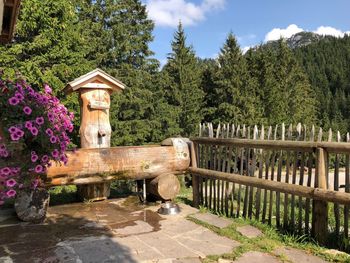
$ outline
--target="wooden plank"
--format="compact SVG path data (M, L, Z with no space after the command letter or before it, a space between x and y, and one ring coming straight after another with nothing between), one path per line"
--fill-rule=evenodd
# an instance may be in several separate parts
M322 245L326 243L327 234L328 226L328 208L327 201L331 200L322 199L320 200L314 197L314 201L313 210L313 235L318 242ZM318 188L315 188L315 191L318 191L331 192L327 190L327 174L328 170L327 167L328 159L328 154L324 149L320 148L317 151L317 168L318 174L316 175L318 179ZM336 192L334 193L340 194L340 192ZM350 195L346 193L341 193L343 194Z
M209 179L209 203L208 208L211 209L212 209L213 190L213 180L211 179ZM214 170L214 145L208 145L210 150L210 170Z
M193 200L193 206L197 208L199 208L200 201L199 198L199 178L197 175L193 174L192 175L192 182ZM200 146L196 143L192 143L191 141L191 148L190 146L191 156L191 167L195 168L199 167L197 165L198 160L197 159L198 147Z
M249 186L259 187L263 189L267 189L273 191L280 191L280 192L292 194L326 202L336 202L340 204L350 205L350 194L342 192L336 191L328 190L324 188L314 188L305 186L297 185L293 185L282 182L267 180L262 179L255 177L242 176L238 174L231 173L227 173L216 171L209 170L201 168L194 168L190 167L189 172L202 176L206 178L214 178L222 180L225 180Z
M334 179L334 191L339 191L339 155L337 154L335 154ZM335 233L338 237L339 236L340 228L340 215L339 204L335 203L334 206L335 225ZM340 142L341 138L339 130L337 133L337 142Z
M232 186L230 196L230 217L233 217L234 215L234 205L235 187L235 183L232 183ZM237 148L232 148L232 155L234 150L234 155L232 168L233 172L236 172L237 168ZM235 126L233 123L231 131L231 137L232 139L235 135L236 129L235 131ZM231 170L228 171L231 172Z
M269 206L268 223L270 226L272 223L273 210L274 202L274 191L271 191L270 189ZM273 150L272 154L271 169L271 180L274 181L275 166L277 154L276 151ZM274 137L274 141L278 140L277 139L277 135L278 125L275 126Z
M303 199L304 198L299 196L298 209L298 231L300 235L302 234L303 218L302 219L303 213L303 208L302 203ZM305 159L305 154L303 151L301 154L301 160L299 172L299 185L303 185L304 181L304 177ZM306 140L306 129L304 132L304 140Z
M298 154L295 150L293 157L293 165L292 180L292 184L295 185L296 183L297 166L298 158ZM293 228L294 230L295 222L295 196L294 193L291 197L291 225Z
M262 222L265 222L266 217L267 205L267 197L268 193L266 188L264 191L263 209L262 216ZM269 168L270 161L270 157L269 154L267 154L265 162L265 180L268 180ZM271 135L272 131L272 127L270 126L268 130L267 140L270 140Z
M345 164L345 191L346 193L350 193L350 158L349 154L346 155ZM346 205L344 207L344 234L345 238L349 238L349 207L350 206ZM349 133L347 133L346 138L346 142L350 143L350 137Z
M306 198L305 205L305 233L308 234L309 234L309 229L310 215L310 211L311 203L309 198ZM308 165L307 163L308 169L308 173L307 186L310 187L311 187L312 175L312 170L314 157L312 152L308 153ZM315 127L316 126L312 125L311 133L309 138L311 142L313 142L315 137Z
M256 220L259 220L260 215L261 201L261 189L259 188L257 188L256 198L256 202L255 207L256 208L255 217ZM265 156L263 151L261 148L259 151L259 171L258 178L262 178L263 176L263 167L265 158L263 157ZM262 125L260 135L260 140L264 140L265 133L264 129L264 125Z
M286 230L287 229L288 223L288 213L289 215L288 208L288 194L285 193L284 196L284 209L283 226ZM289 183L290 164L290 151L287 151L286 158L286 168L285 179L285 183ZM292 136L292 125L291 123L288 129L287 135L287 139L290 140L291 140Z
M197 138L191 138L191 140L200 143L207 144L220 145L224 145L228 146L231 145L237 147L245 147L261 149L282 150L292 150L302 152L309 152L313 151L317 148L324 148L329 153L350 153L350 144L343 142L338 143L336 142L318 142L296 141L265 141L244 139L236 138L225 139L217 138L219 139L209 138Z
M254 190L255 192L254 187L249 187L249 194L248 213L248 218L251 219L252 219L253 210L253 206ZM249 176L255 176L256 166L256 151L258 150L252 149L251 150L251 165L249 169ZM258 134L258 130L256 125L255 124L253 131L253 140L257 140Z
M240 213L241 205L241 198L242 186L240 183L238 186L237 207L236 217L239 217ZM243 166L244 152L244 148L239 148L239 157L241 161L239 163L239 173L242 177L243 175ZM237 131L237 137L239 137L240 136L239 129ZM245 129L243 129L244 134L245 133ZM242 134L242 138L244 136L243 132Z
M276 226L279 227L281 226L280 219L280 192L276 192ZM282 167L283 151L279 151L278 160L277 177L277 181L279 182L281 181L282 171ZM285 125L286 124L282 123L281 132L281 140L284 141L285 139Z
M250 187L246 186L245 185L244 198L243 213L243 217L245 218L247 217L248 209L249 193ZM245 156L246 170L245 176L251 176L249 175L250 167L250 156L251 150L250 148L246 148L245 151ZM247 138L250 139L251 134L250 133L251 130L249 125L248 128ZM242 159L241 161L243 161Z

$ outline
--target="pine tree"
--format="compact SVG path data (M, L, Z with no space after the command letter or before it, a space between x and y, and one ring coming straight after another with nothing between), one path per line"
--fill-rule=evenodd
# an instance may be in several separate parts
M257 94L256 85L250 77L247 70L247 63L238 44L236 39L232 33L230 33L227 38L225 43L221 50L218 59L218 68L214 78L214 82L216 97L216 106L217 108L213 122L218 122L241 123L253 124L261 121L261 109L258 95Z
M258 95L264 103L261 104L267 124L296 123L300 122L306 124L315 124L316 102L313 91L306 75L298 63L290 49L282 39L274 45L261 46L251 50L246 55L249 66L249 71L251 76L254 80L255 85L257 85Z
M178 107L179 117L179 126L182 130L182 135L187 136L195 134L197 125L202 120L201 107L204 94L200 87L201 74L199 65L192 47L186 45L186 37L181 23L179 23L177 30L174 35L174 39L171 44L172 48L172 52L169 56L168 61L163 70L168 75L171 80L166 91L166 95L169 104Z
M51 0L27 0L22 2L15 37L14 42L6 46L0 46L0 66L4 71L7 76L11 77L18 73L25 77L31 84L40 86L44 83L51 85L56 93L60 91L66 83L90 70L94 67L94 63L86 59L85 56L92 51L85 37L88 32L77 22L78 18L75 12L75 8L71 1L67 0L49 1Z
M315 122L316 103L312 89L307 77L293 55L290 49L283 40L280 40L278 44L276 66L275 72L277 83L279 84L280 100L283 100L283 104L281 103L276 107L276 111L279 111L280 118L275 118L276 121L294 123L302 122L304 124L311 124ZM284 111L284 115L280 113ZM276 100L275 103L279 103Z

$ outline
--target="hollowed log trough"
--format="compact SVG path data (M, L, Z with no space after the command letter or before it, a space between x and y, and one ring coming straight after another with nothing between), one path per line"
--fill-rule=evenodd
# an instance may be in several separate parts
M189 167L190 163L190 153L188 145L185 139L179 138L169 138L160 145L152 146L134 146L103 148L87 149L80 149L74 152L68 152L68 162L66 166L54 163L47 171L47 178L46 182L47 186L70 185L102 184L109 181L131 179L135 180L155 178L159 176L163 176L163 180L147 180L153 184L146 188L163 199L171 199L175 197L179 190L179 185L173 186L178 183L177 177L175 181L169 174L174 176L185 173ZM169 188L169 191L164 191L164 187ZM158 183L162 183L164 186L159 185L155 186ZM168 192L165 196L161 193Z

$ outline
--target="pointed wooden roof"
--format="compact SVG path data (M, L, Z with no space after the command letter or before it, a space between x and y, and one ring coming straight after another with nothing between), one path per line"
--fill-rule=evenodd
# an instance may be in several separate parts
M102 70L98 68L72 81L67 84L63 91L67 94L77 91L81 88L94 89L98 88L103 89L109 89L113 91L121 91L125 89L126 85L122 83L122 82L111 76Z

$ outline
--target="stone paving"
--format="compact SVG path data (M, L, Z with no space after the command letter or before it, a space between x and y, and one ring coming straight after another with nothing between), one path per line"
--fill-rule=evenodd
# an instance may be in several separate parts
M255 238L263 235L263 233L258 229L254 227L249 225L244 225L246 226L241 226L236 228L237 231L242 235L248 238Z
M224 228L228 226L233 222L228 219L219 217L213 214L206 212L208 213L198 213L191 215L191 217L206 223L217 227L220 228Z
M283 257L288 259L290 262L295 263L299 263L303 262L308 263L323 263L327 262L325 261L320 258L313 255L311 255L301 250L293 248L287 247L281 247L277 249L273 252L277 255L283 255Z
M238 242L218 235L204 227L187 220L186 216L199 211L185 205L181 205L181 214L174 216L160 216L156 211L159 206L144 207L135 205L125 204L127 200L123 199L86 204L82 203L50 207L48 217L44 223L36 225L17 221L12 210L0 212L0 262L61 262L65 263L76 262L172 262L199 262L208 255L218 255L231 252L235 247L239 246Z
M85 263L122 262L133 263L140 262L149 263L153 262L162 263L199 263L209 255L215 255L230 254L240 246L239 242L220 236L206 228L187 219L188 216L221 229L230 226L233 221L208 213L201 213L196 209L180 203L181 214L173 216L164 216L157 213L158 206L144 206L137 204L137 199L125 198L93 203L79 203L50 207L47 219L43 224L31 224L18 221L13 210L0 210L0 263L26 262L59 263ZM245 263L303 262L314 263L321 263L325 261L304 251L288 247L279 247L270 254L256 251L245 252L234 261L219 258L218 263L228 263L232 262ZM255 238L262 237L263 233L258 229L250 225L238 226L236 230L246 238Z

